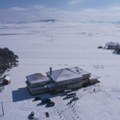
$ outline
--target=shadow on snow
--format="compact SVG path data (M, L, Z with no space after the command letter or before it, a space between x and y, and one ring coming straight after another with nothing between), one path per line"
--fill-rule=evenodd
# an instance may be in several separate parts
M25 100L33 98L29 93L26 87L22 88L20 88L17 90L12 91L12 94L13 102L16 102Z

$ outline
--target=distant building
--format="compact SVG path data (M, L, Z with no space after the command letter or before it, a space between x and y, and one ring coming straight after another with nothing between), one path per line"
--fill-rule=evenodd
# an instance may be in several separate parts
M33 74L26 77L27 79L27 81L26 81L28 89L32 95L35 95L45 93L51 92L52 93L63 91L69 89L77 89L83 87L81 86L85 86L90 83L90 78L91 74L77 67L73 67L71 68L67 68L55 70L52 70L52 68L50 68L50 71L46 73L48 75L46 76L45 76L39 73Z
M120 54L120 44L114 51L114 53L119 54Z
M110 42L106 43L104 48L109 49L113 49L114 50L118 48L119 47L119 43L115 42Z

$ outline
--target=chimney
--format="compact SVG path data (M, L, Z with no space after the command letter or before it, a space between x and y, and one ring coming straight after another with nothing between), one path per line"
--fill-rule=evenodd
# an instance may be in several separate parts
M52 67L50 67L50 75L52 75Z

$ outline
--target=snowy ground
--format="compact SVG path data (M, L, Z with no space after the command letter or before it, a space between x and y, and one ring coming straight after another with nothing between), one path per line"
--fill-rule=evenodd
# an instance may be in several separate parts
M87 23L30 23L28 24L0 24L0 47L7 47L13 50L19 56L20 64L18 67L12 69L9 74L12 80L11 84L5 87L4 91L0 92L0 100L3 104L5 115L1 116L2 112L0 104L0 120L27 120L28 115L31 111L35 111L35 116L43 120L47 119L52 120L120 120L120 73L119 75L120 67L120 55L115 55L112 51L97 49L98 46L103 45L107 42L115 41L120 43L120 25L116 24L109 24ZM47 108L43 105L39 105L40 101L36 102L33 102L33 97L30 96L26 88L25 80L26 80L25 76L31 74L38 72L44 73L49 70L49 67L53 67L55 69L66 67L73 67L77 66L91 73L100 77L101 83L97 85L82 89L76 92L79 99L78 101L74 102L70 105L66 104L71 100L63 100L64 96L58 96L51 98L55 102L55 106L51 108ZM45 118L45 112L49 112L50 116L49 118ZM95 87L96 92L93 91Z

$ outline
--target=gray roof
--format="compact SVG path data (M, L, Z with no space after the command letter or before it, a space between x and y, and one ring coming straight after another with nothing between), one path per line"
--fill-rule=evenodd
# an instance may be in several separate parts
M115 46L120 45L116 42L109 42L104 45L106 46Z
M50 72L45 73L52 79L52 80L56 82L57 80L57 82L67 80L78 78L81 78L81 80L85 78L90 76L90 73L87 72L82 69L81 69L77 67L73 67L71 68L67 68L55 70L53 70L51 75L50 76Z
M27 80L30 84L35 84L47 81L49 81L48 77L45 76L40 73L36 73L31 75L26 76Z

